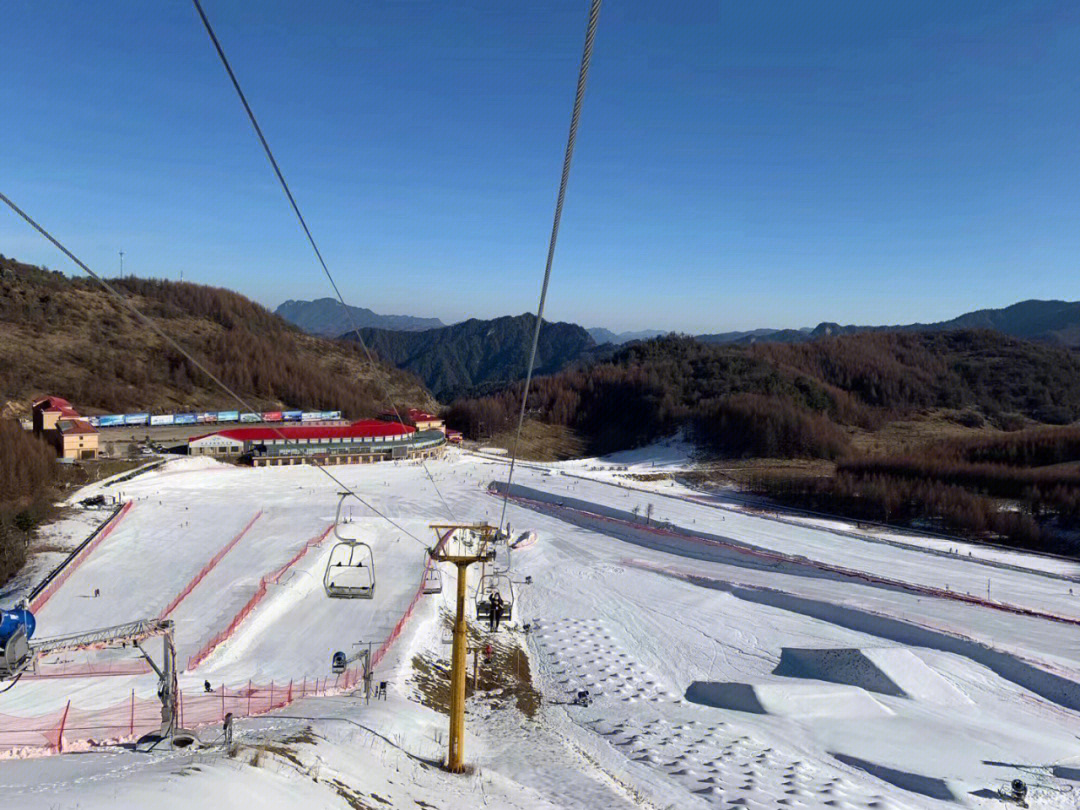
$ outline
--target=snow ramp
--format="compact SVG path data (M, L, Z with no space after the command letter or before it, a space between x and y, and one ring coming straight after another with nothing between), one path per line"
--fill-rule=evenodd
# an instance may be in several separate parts
M825 649L784 647L781 652L780 662L773 671L774 675L823 681L853 686L880 694L937 703L971 702L968 698L908 649L899 647L843 648L831 648Z

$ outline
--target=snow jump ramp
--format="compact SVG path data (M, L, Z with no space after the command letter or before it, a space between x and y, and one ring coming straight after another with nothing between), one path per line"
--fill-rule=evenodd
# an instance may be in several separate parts
M689 702L716 708L743 712L790 717L866 718L891 716L893 712L874 698L867 690L855 686L823 682L773 682L749 683L696 681L689 686L685 695Z
M968 698L910 650L900 647L838 648L787 648L782 648L780 662L773 671L774 675L822 681L858 687L875 693L933 703L971 702Z

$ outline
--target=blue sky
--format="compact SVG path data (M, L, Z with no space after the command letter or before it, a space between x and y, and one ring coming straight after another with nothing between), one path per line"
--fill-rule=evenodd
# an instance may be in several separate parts
M548 317L616 329L660 328L696 332L771 326L928 321L1028 298L1080 298L1080 7L1074 2L655 2L607 0L601 20L549 299ZM384 312L458 320L535 310L584 29L586 2L241 2L205 0L205 7L348 302ZM287 298L317 298L330 294L192 8L187 3L122 0L110 3L10 0L0 32L0 186L94 268L114 275L122 248L130 272L231 286L272 307ZM0 253L69 270L64 258L7 212L0 212Z

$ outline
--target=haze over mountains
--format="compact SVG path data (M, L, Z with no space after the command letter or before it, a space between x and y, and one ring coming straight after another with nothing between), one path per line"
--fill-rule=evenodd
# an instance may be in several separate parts
M712 343L734 343L771 342L794 343L809 341L822 337L873 331L944 331L960 329L988 329L1014 337L1073 347L1080 346L1080 303L1055 300L1027 300L1004 308L976 310L946 321L886 326L841 325L837 323L823 322L813 329L759 329L754 331L699 335L697 339Z
M322 298L313 301L289 300L277 307L274 313L308 333L324 337L337 337L355 328L369 327L405 331L439 328L445 325L437 318L428 318L400 315L380 315L367 308L348 306L348 313L343 310L340 302L332 298Z
M825 321L812 328L790 329L763 328L696 335L697 339L710 343L750 343L761 342L798 343L822 337L873 331L944 331L956 329L989 329L1014 337L1043 341L1064 346L1080 346L1080 303L1056 300L1026 300L1004 308L975 310L946 321L897 325L846 325ZM274 311L286 320L313 334L336 337L352 329L338 301L326 298L313 301L286 301ZM421 331L445 326L439 319L377 314L362 307L351 307L358 327L400 331ZM601 327L585 329L596 345L620 345L637 340L646 340L679 330L644 330L617 332Z

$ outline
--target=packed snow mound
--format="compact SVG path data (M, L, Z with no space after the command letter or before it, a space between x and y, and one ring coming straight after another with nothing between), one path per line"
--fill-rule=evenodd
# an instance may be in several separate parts
M821 649L784 647L781 652L780 662L773 671L774 675L817 680L853 686L884 695L909 698L937 703L970 702L963 694L909 650L904 648L837 648Z
M862 718L891 716L893 712L873 698L867 691L859 687L842 684L798 682L778 683L742 683L697 681L691 684L686 691L686 699L693 703L741 712L803 718Z

